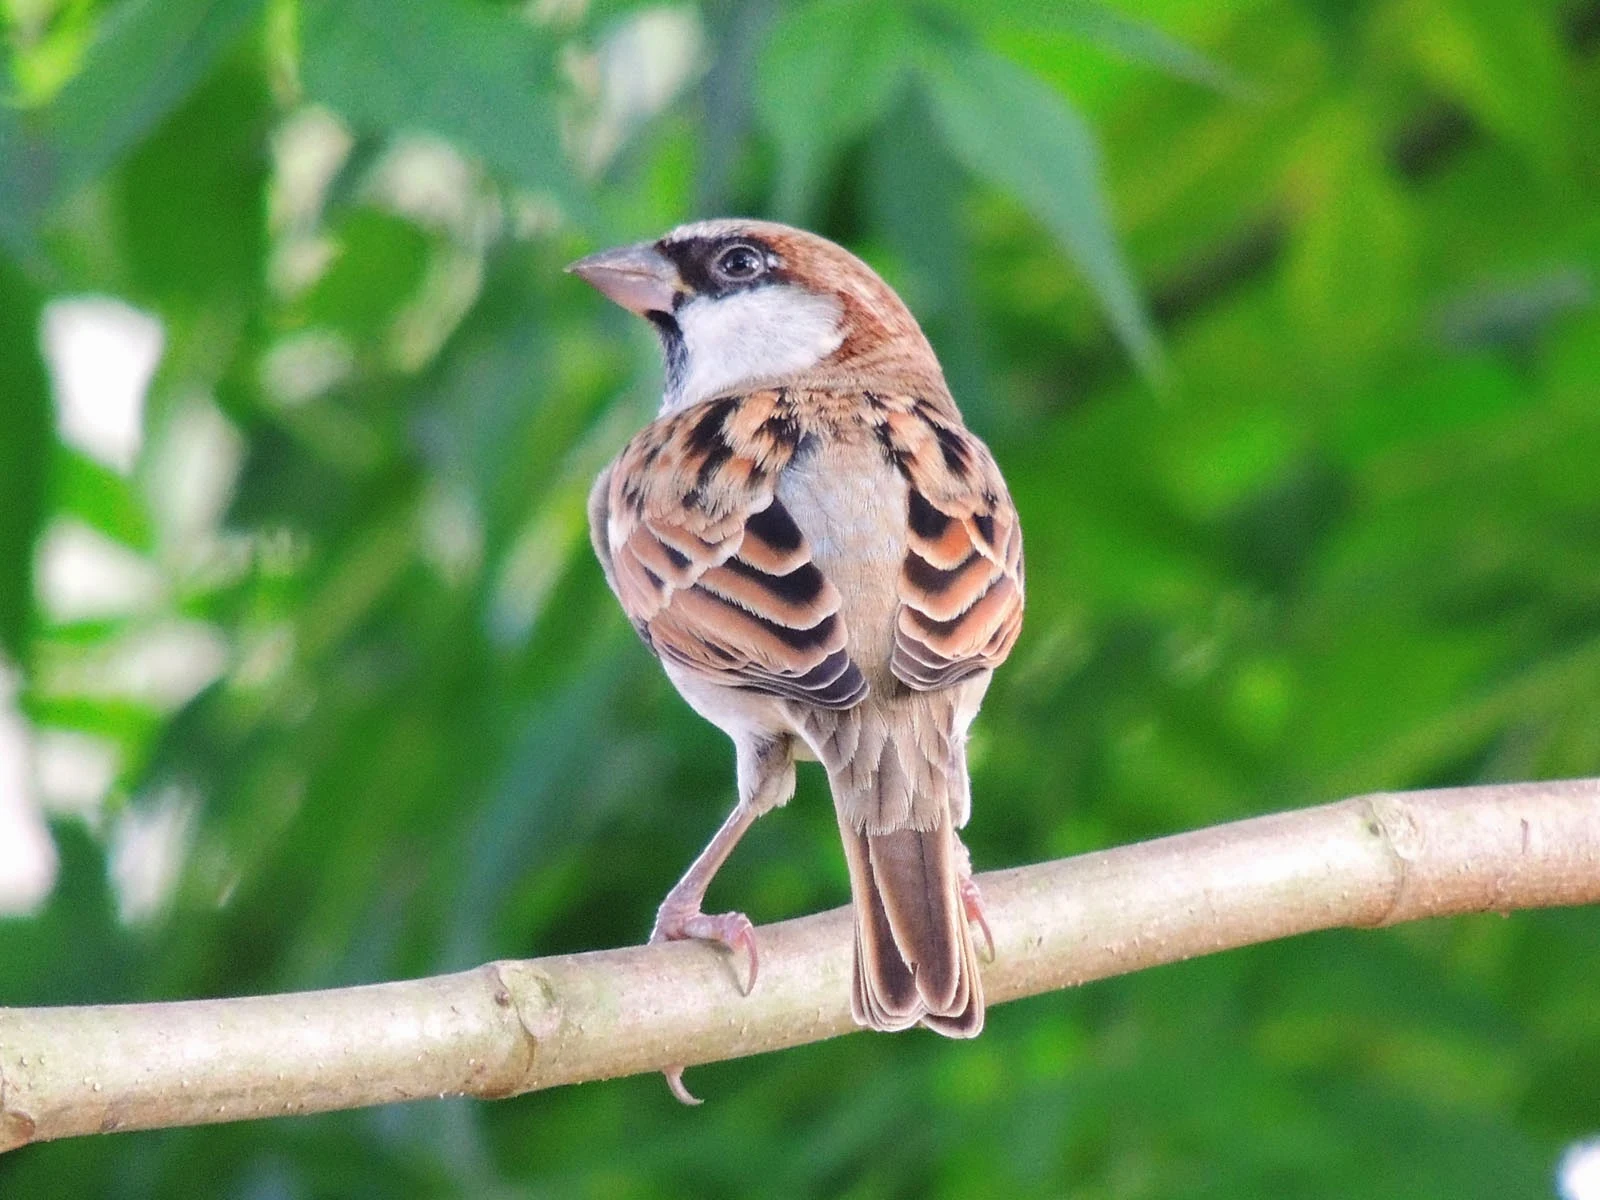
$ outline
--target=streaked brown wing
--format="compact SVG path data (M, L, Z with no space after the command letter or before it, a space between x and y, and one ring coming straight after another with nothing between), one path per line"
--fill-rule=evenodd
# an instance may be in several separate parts
M1025 597L1021 529L1001 475L986 447L960 424L924 401L889 402L883 415L884 441L909 484L907 553L899 581L900 606L891 670L905 685L922 691L946 687L1005 660L1020 630Z
M795 453L799 438L787 395L780 390L712 401L657 420L629 444L609 471L604 506L591 500L591 522L609 581L635 627L660 656L729 685L840 709L856 704L868 690L860 671L848 656L839 593L815 565L801 531L776 496L776 478Z

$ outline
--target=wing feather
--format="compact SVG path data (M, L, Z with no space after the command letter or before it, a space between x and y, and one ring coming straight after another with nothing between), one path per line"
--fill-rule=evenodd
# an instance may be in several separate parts
M608 503L590 506L597 548L604 540L609 581L631 620L660 656L721 683L834 708L851 707L867 693L865 679L848 654L839 592L817 567L799 527L776 496L776 480L800 447L799 425L786 391L778 389L710 401L657 420L629 443L602 481Z
M1019 522L1002 478L987 448L948 412L917 398L878 398L884 414L882 440L908 482L907 549L899 581L899 603L891 670L905 685L921 691L947 687L981 671L993 669L1006 658L1020 630L1024 598L1022 544Z
M867 693L865 677L849 656L839 591L817 566L799 526L777 497L777 481L804 445L817 408L868 431L907 482L906 530L890 669L901 682L918 691L945 688L1004 661L1020 630L1024 598L1023 548L1019 523L1005 484L986 446L963 426L948 398L869 394L809 393L794 397L781 388L710 400L658 419L629 443L590 498L596 545L614 591L643 637L662 657L723 683L836 708L851 707Z

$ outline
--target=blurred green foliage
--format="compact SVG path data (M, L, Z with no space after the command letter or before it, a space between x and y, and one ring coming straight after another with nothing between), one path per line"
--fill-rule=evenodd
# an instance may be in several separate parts
M956 0L675 5L467 0L8 0L11 102L0 114L0 643L24 676L23 708L37 729L86 732L114 746L118 771L101 820L57 819L60 882L37 915L0 922L0 1004L125 1001L329 986L457 969L485 959L632 943L733 798L729 747L677 699L607 596L583 533L587 481L654 408L660 375L649 333L560 272L578 254L724 212L804 222L864 252L922 316L964 406L1008 473L1029 536L1029 623L977 726L972 850L980 868L1034 861L1366 790L1600 773L1600 203L1600 16L1594 4L1480 0L1166 0L1137 7ZM1548 1197L1559 1148L1600 1123L1595 915L1571 910L1296 939L999 1008L977 1043L866 1036L690 1072L705 1108L681 1110L653 1076L486 1104L463 1102L37 1146L0 1160L4 1197L691 1195ZM147 399L144 451L125 477L57 438L36 330L42 301L86 293L114 294L163 321L166 350ZM809 776L791 808L758 824L711 896L765 921L843 902L846 881L821 779ZM63 617L33 599L40 532L61 519L87 524L159 570L159 598L110 617ZM223 639L222 674L180 703L120 692L108 665L139 636L178 623ZM118 828L164 806L182 814L181 869L156 910L122 920L106 863ZM222 491L210 511L184 488L216 476Z

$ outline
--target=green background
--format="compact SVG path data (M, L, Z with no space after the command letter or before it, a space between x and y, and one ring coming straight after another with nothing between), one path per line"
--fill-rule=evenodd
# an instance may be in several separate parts
M0 646L23 675L22 709L37 729L87 732L116 749L117 775L100 820L54 819L60 881L35 915L0 922L0 1004L115 1002L333 986L458 969L489 959L630 944L733 799L730 747L677 699L608 596L583 532L587 482L657 404L660 371L648 330L560 271L578 255L714 214L768 215L811 226L867 256L922 317L964 408L1009 478L1028 538L1029 620L976 725L971 846L979 869L1037 861L1369 790L1600 774L1600 8L1593 4L1464 0L1166 0L1141 6L1011 0L672 6L424 0L8 0L11 102L0 119ZM494 1104L465 1101L44 1145L0 1158L0 1195L143 1197L618 1196L1547 1197L1563 1146L1600 1128L1600 928L1576 909L1309 936L999 1007L976 1043L868 1035L688 1072L704 1108L680 1109L657 1076L580 1086ZM117 296L161 318L166 348L146 408L144 453L126 476L57 440L36 328L42 302L87 292ZM822 779L808 772L791 807L758 823L709 898L763 922L842 903L847 885ZM30 573L42 529L70 517L153 563L164 589L138 612L67 621L39 606ZM227 649L221 676L176 707L116 694L108 665L131 638L178 620L206 629ZM124 921L105 864L117 828L165 805L184 814L181 870L159 907ZM166 503L198 412L231 426L221 511L197 526Z

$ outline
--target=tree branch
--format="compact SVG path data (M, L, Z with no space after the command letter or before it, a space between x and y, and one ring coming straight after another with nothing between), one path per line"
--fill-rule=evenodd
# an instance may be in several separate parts
M762 975L752 996L740 996L727 955L695 942L488 964L471 971L421 980L289 995L139 1005L0 1009L0 1150L68 1136L341 1109L438 1095L502 1097L556 1085L744 1056L849 1032L850 917L841 909L761 929ZM983 976L992 1003L1316 929L1379 926L1433 916L1600 902L1600 779L1373 795L979 877L998 951Z

